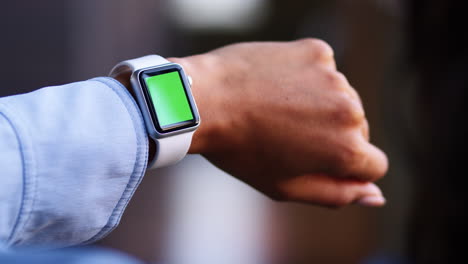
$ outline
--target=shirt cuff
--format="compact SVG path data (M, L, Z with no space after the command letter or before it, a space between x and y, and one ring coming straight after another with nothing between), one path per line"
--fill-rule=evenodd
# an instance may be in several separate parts
M17 151L22 153L22 174L9 176L23 178L23 189L20 210L16 217L10 238L5 242L10 246L50 245L54 247L70 246L95 242L110 233L117 225L128 203L142 179L147 166L148 154L148 139L142 115L135 101L125 87L113 78L101 77L82 82L53 87L47 87L28 94L0 98L0 109L9 121L18 138L19 146Z

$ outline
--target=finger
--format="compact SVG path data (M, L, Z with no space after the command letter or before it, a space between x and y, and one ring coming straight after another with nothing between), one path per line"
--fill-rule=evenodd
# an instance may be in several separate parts
M350 98L354 100L358 104L362 107L362 101L357 91L352 87L347 78L344 74L340 72L335 69L331 69L326 67L318 67L321 71L321 75L324 79L324 84L330 88L345 94Z
M317 54L313 54L313 52L310 56L313 64L317 66L317 68L320 68L327 71L337 72L337 67L336 62L333 56L325 56L317 57Z
M349 83L348 81L347 93L348 92L352 98L356 100L362 105L362 100L359 94Z
M368 141L370 140L369 125L368 121L366 120L368 119L364 119L363 124L361 128L361 132L365 140Z
M386 154L381 150L375 146L368 142L363 138L359 139L360 141L360 151L353 155L356 157L348 159L351 163L347 165L348 173L344 176L349 176L356 179L367 181L375 181L383 177L386 173L388 169L388 160Z
M334 53L333 49L329 44L322 40L318 39L310 38L302 39L295 42L304 50L304 54L308 54L303 58L306 58L306 62L321 66L331 70L336 70L336 65L334 57Z
M353 99L357 101L357 102L362 108L362 100L360 96L356 90L352 87L347 78L344 74L340 72L336 72L337 78L338 80L337 85L340 85L341 87L342 92L343 91ZM341 85L340 84L341 81Z
M287 183L283 184L282 188L287 200L301 202L310 203L318 205L333 207L340 207L354 203L366 206L376 207L385 205L385 200L379 187L372 183L346 179L342 179L320 174L314 175L306 175L292 179L288 179Z
M321 59L321 65L322 65L328 69L337 71L337 68L336 62L334 58L335 57L326 57Z

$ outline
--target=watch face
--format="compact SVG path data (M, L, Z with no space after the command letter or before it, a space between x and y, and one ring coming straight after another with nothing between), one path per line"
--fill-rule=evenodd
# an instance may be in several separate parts
M189 90L189 85L182 69L179 65L175 64L142 71L139 76L139 78L156 130L162 134L197 126L199 121L199 118L193 98Z

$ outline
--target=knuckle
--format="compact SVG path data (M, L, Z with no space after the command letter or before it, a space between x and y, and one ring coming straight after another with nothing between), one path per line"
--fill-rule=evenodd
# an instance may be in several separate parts
M365 118L364 110L360 107L359 107L348 98L342 96L342 98L338 99L335 103L334 109L331 114L331 119L335 122L342 125L349 126L356 126L363 122Z
M383 178L388 171L389 167L389 164L388 159L386 155L384 155L383 158L383 163L381 167L380 166L380 171L378 171L377 175L378 179Z
M315 59L329 59L334 57L334 52L332 48L328 43L323 40L318 39L314 38L304 38L306 39L301 39L300 42L308 51L314 54Z
M340 173L344 175L349 175L353 173L354 168L359 167L364 160L364 152L360 144L354 142L358 141L352 138L346 141L337 154L337 158L339 166Z
M343 73L336 71L328 71L325 75L325 77L327 81L333 88L337 88L340 90L342 90L348 86L349 86L348 81L346 77Z

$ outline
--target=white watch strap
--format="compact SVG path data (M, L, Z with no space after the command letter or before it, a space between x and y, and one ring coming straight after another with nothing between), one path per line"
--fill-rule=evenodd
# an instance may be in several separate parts
M115 78L120 75L124 73L130 73L137 69L142 69L150 67L162 65L170 63L169 61L162 57L157 55L148 55L146 56L130 60L124 61L118 64L112 69L110 75L108 76Z
M191 144L192 138L194 131L193 131L165 138L155 140L157 145L156 155L153 161L153 164L149 164L150 169L163 167L167 166L172 165L183 159L186 155L188 151Z
M155 139L153 138L156 144L156 153L154 159L149 162L148 168L151 169L159 168L175 164L176 163L185 157L190 147L194 131L193 131L167 137ZM121 74L132 72L137 69L142 69L171 63L159 55L148 55L140 58L124 61L115 66L109 76L115 78Z

